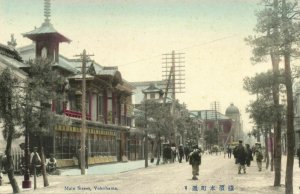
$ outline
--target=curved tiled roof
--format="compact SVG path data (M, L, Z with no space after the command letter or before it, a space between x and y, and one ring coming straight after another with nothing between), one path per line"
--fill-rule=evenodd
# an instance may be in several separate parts
M55 29L51 23L46 23L46 22L42 24L41 27L35 29L29 32L21 34L23 35L23 36L28 38L34 41L36 41L37 37L38 36L50 34L54 35L58 38L60 42L70 42L72 41L60 33Z
M23 61L21 57L17 51L13 48L2 44L0 42L0 54L3 55L8 56L6 57L12 58L20 62L24 62Z

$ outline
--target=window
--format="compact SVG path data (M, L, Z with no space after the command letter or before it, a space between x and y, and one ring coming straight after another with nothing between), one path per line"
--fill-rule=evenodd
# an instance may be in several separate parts
M55 105L56 113L60 114L63 113L63 100L59 99L57 99L55 103Z
M98 115L103 115L103 97L104 96L100 95L98 97Z
M66 132L62 132L62 157L63 159L67 159L70 158L69 153L70 155L69 144L69 134Z
M47 51L46 47L43 47L41 51L41 57L43 58L47 58Z
M74 107L76 111L81 111L81 95L76 95L75 98L75 107Z
M150 93L150 99L155 99L155 93Z
M55 147L56 151L55 149L56 154L56 158L58 159L62 159L62 132L60 131L56 131L55 134Z

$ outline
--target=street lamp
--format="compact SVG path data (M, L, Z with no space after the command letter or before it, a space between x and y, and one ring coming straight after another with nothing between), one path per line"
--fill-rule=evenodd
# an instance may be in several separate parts
M25 161L25 165L24 180L22 182L22 188L31 188L30 174L29 167L30 169L30 164L29 147L29 120L31 117L31 115L32 107L29 106L27 101L27 103L25 107L25 109L27 117L25 124L25 146L24 151L25 151L24 155Z

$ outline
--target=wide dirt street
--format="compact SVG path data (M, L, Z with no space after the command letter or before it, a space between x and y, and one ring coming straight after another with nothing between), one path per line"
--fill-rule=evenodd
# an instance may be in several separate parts
M216 156L207 155L203 155L202 160L202 164L200 167L200 173L199 180L193 182L191 172L191 167L187 162L169 164L154 166L153 165L146 169L143 168L126 172L107 175L66 176L49 176L50 186L46 188L42 188L42 177L38 177L38 189L34 191L32 190L21 190L25 193L53 193L57 194L64 193L89 193L130 194L167 194L210 193L233 193L238 194L243 193L247 194L262 193L284 193L284 186L277 188L272 187L274 177L274 173L264 169L262 172L258 172L256 162L252 162L251 166L247 168L247 174L237 174L237 167L234 163L234 158L229 159L221 155ZM294 194L300 193L300 170L298 166L298 160L295 160L294 173ZM9 185L0 187L0 193L11 193L11 189ZM282 181L283 185L285 181L285 165L286 157L283 157ZM22 177L17 177L19 183L21 186Z

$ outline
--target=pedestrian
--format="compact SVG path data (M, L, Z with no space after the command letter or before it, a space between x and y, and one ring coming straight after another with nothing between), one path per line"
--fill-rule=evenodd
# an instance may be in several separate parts
M0 154L0 187L3 183L3 176L2 171L3 163L2 159L3 161L3 156L1 152Z
M242 168L245 175L246 172L246 168L245 166L246 160L246 155L247 157L246 151L243 145L242 144L243 141L241 140L239 140L239 144L236 149L236 155L237 163L239 164L238 169L238 174L242 174L241 173Z
M89 152L88 148L85 146L85 167L87 170L89 166L88 166Z
M30 157L30 162L32 170L33 173L35 169L36 171L36 167L40 167L41 163L41 159L37 151L39 149L36 147L34 147Z
M252 151L250 148L250 145L248 144L246 144L246 163L248 167L251 165L251 161L253 160Z
M182 159L184 154L183 146L181 143L178 148L179 158L179 163L182 163Z
M195 145L193 146L193 150L189 155L189 164L192 165L192 176L193 174L192 180L198 180L197 175L199 175L199 165L201 165L201 155L202 149L197 146L199 145Z
M35 178L41 174L41 159L37 151L38 149L39 148L35 147L34 146L33 151L31 154L30 161L33 172L34 178L34 191L37 187L37 178ZM37 172L37 167L39 167L38 171Z
M171 156L172 158L171 154L172 155L171 151L172 153L171 147L167 142L165 145L164 143L163 155L164 163L172 162L171 161Z
M79 146L77 150L78 150L77 153L78 164L78 168L81 169L81 146Z
M175 144L172 144L171 149L171 161L173 164L176 160L176 148Z
M262 165L263 155L261 145L261 143L259 142L257 143L256 144L255 152L256 158L258 169L260 171L262 171Z
M235 146L233 150L233 155L235 160L235 164L238 164L237 155L237 150L238 146Z
M0 172L1 172L4 165L2 161L3 161L3 158L4 154L0 152Z
M300 144L299 142L299 146L297 150L297 154L299 162L299 169L300 167Z
M232 149L231 149L230 145L228 145L227 150L228 158L231 158L232 153Z
M184 148L184 151L186 162L190 161L189 160L190 149L189 148L187 144Z

